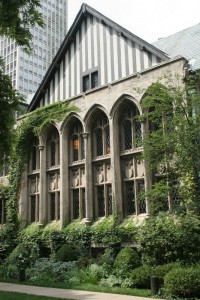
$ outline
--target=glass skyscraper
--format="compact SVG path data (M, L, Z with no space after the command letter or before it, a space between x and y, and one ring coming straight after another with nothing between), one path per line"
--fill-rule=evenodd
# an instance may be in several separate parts
M34 27L31 31L33 35L32 46L33 44L33 51L30 56L24 52L22 50L13 40L7 37L0 37L0 56L4 57L5 65L5 73L11 76L13 86L20 91L22 95L26 96L29 103L37 89L59 47L64 39L68 29L68 0L41 0L41 7L38 9L42 14L45 24L45 28L39 28L39 26Z

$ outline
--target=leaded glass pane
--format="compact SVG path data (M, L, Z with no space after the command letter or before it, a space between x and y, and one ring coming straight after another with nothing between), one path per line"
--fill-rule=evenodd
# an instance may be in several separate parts
M141 147L142 145L142 139L141 124L138 122L135 123L135 128L136 132L135 134L136 142L135 140L136 146L137 147Z
M123 124L123 127L124 131L123 129L124 133L123 131L124 139L124 148L125 148L124 150L132 149L132 133L131 122L129 120L125 120Z
M106 154L109 154L110 152L110 134L109 127L108 125L105 129L106 137Z
M54 141L53 140L50 144L50 166L55 166L55 160L56 146Z
M79 190L77 189L78 190L73 190L73 219L78 219L79 217Z
M102 217L105 216L105 206L104 191L104 186L98 186L97 188L97 192L98 208L98 217Z
M142 213L146 213L146 203L144 193L145 189L144 185L144 181L142 180L138 180L138 195L139 207L139 211L140 215Z
M55 220L56 216L55 211L56 206L55 199L55 193L51 193L50 196L50 219L51 221Z
M85 189L82 189L82 217L85 218L86 216L86 200L85 193Z
M79 143L78 136L77 135L73 137L73 142L72 140L73 144L73 161L77 161L79 159L78 155L79 151Z
M92 73L91 76L91 88L94 88L98 86L98 71L96 71Z
M60 194L58 191L57 198L58 196L57 203L57 219L60 220Z
M112 215L112 199L113 201L112 196L112 187L109 185L107 188L107 194L108 208L108 215Z
M132 182L126 182L126 202L127 210L127 214L135 214L135 199L134 186L134 182L130 181Z
M85 157L85 150L84 139L82 135L81 136L81 159L84 159Z
M96 142L96 155L99 156L103 155L103 145L102 134L102 130L101 128L97 128L95 132Z
M87 92L85 91L89 90L90 85L89 82L89 75L87 75L83 77L83 92Z
M34 195L35 196L31 196L31 222L35 222L36 220L36 196Z

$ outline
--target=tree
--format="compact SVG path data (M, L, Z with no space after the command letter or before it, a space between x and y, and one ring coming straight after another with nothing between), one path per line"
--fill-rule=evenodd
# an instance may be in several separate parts
M18 110L19 103L23 101L23 99L16 90L13 89L10 77L9 76L4 74L3 70L3 66L4 66L2 58L0 58L0 155L0 164L2 163L5 153L8 157L11 151L11 145L14 138L14 131L15 117L14 112Z
M37 11L37 8L40 7L40 0L0 0L0 35L5 35L15 40L25 51L30 52L31 50L31 40L32 36L31 32L31 28L36 25L43 26L44 24L42 19L42 15ZM15 90L12 86L11 80L9 76L4 74L4 66L3 61L0 57L0 166L2 163L5 155L8 156L10 155L11 147L11 143L13 140L14 134L15 112L18 108L20 104L24 99L20 96L19 92Z
M42 28L44 24L41 13L38 12L38 8L40 7L40 0L0 0L0 35L4 35L9 37L15 40L19 46L23 46L24 50L29 51L31 50L31 43L32 35L31 30L35 25L39 25Z
M173 200L174 182L178 191L181 209L185 211L191 211L200 212L200 96L199 92L200 72L194 74L188 75L184 84L182 87L174 85L174 82L172 78L165 80L165 86L158 82L154 83L147 91L142 103L144 114L143 118L147 121L148 133L144 142L144 158L148 161L149 169L154 178L152 191L148 191L147 195L151 201L151 197L154 201L153 205L154 207L156 195L166 195L166 201ZM161 179L162 184L157 184L156 178ZM160 190L155 192L154 187ZM159 172L159 168L163 169ZM164 185L167 189L163 189Z

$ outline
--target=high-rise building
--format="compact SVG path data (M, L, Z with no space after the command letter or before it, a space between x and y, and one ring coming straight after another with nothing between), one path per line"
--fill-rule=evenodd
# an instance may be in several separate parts
M41 7L38 9L42 15L45 23L45 28L40 28L39 26L35 26L31 31L33 35L32 46L33 44L33 51L31 55L26 54L13 40L7 37L0 37L0 55L5 59L5 73L11 76L12 82L14 87L19 90L21 94L27 97L29 102L42 80L52 60L64 39L68 29L67 22L68 24L68 0L41 0Z

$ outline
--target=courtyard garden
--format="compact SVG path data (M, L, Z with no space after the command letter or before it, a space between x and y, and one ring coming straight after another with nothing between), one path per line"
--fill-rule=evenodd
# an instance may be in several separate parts
M134 295L147 297L152 295L152 279L155 279L154 292L161 298L175 297L192 299L200 297L200 222L197 217L188 215L174 216L167 213L161 213L156 216L146 220L141 224L134 223L132 218L128 218L121 223L117 218L109 217L95 222L89 227L77 221L61 229L58 223L53 223L43 228L35 224L29 226L21 230L19 236L16 240L16 246L11 252L5 247L1 254L0 281L16 282L20 280L27 284L52 287L66 288Z

